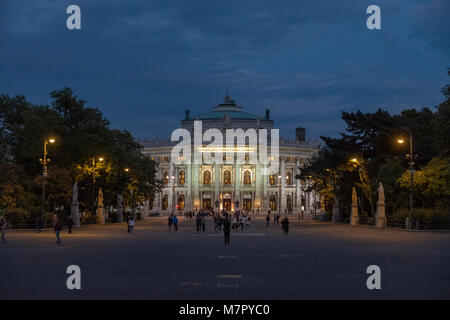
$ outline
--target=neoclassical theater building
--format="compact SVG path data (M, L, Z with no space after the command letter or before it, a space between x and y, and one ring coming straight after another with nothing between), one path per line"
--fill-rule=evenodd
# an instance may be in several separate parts
M303 210L307 213L312 212L319 201L318 195L308 189L308 182L295 179L306 159L314 155L319 149L317 142L305 141L305 128L296 128L296 140L279 139L279 157L278 172L271 174L262 174L261 164L255 163L238 163L235 159L221 163L194 163L193 158L189 163L185 161L175 165L171 158L172 148L179 142L173 142L169 139L163 140L159 139L143 141L145 154L157 162L158 166L158 179L162 180L164 185L162 190L150 204L150 210L166 214L173 212L178 213L191 210L208 209L225 209L230 211L241 210L257 213L264 213L269 210L282 213L291 212L296 213ZM269 108L265 112L265 116L261 117L244 111L227 93L223 102L208 112L191 117L187 109L184 118L181 122L181 127L193 132L194 120L202 120L202 129L217 128L223 132L227 129L272 129L274 125ZM248 160L247 153L244 160Z

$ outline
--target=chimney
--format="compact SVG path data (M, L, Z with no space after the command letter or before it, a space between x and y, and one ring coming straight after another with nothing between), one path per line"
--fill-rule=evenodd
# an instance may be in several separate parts
M187 109L185 111L185 120L189 120L189 115L190 111Z
M270 120L270 109L266 109L265 112L265 120Z
M295 133L296 131L296 141L305 142L306 138L306 135L305 128L301 127L297 127L299 128L296 128Z

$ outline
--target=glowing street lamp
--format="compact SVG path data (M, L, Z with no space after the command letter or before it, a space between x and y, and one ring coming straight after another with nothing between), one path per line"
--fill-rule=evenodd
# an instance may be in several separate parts
M92 195L91 210L92 210L91 214L94 215L95 203L95 179L96 163L96 159L94 156L92 159ZM104 160L104 159L101 155L98 159L99 162L103 162Z
M408 128L402 127L400 128L408 132L409 136L409 155L407 155L407 158L409 158L409 167L411 179L410 198L410 204L411 218L414 222L415 218L414 209L414 166L413 145L413 138L412 131ZM402 144L406 141L402 138L400 138L396 141L400 144Z
M48 176L48 172L47 165L50 161L50 159L47 159L47 153L48 155L47 148L47 144L49 143L53 144L56 140L53 138L49 138L45 137L44 140L44 151L43 158L39 160L43 166L43 184L42 203L42 209L44 214L45 212L45 180Z

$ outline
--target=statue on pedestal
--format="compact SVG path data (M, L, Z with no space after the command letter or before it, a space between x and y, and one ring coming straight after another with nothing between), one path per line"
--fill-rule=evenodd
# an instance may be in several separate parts
M78 191L77 182L75 182L73 188L72 196L71 209L71 217L75 227L79 227L80 225L79 205L78 196Z
M376 221L375 226L378 228L384 227L386 226L385 205L385 201L384 188L381 182L379 183L378 192L378 198L376 214Z

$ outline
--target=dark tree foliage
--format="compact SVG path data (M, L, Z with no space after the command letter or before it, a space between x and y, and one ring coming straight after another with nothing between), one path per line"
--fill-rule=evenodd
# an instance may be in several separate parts
M346 124L346 131L340 134L340 138L321 137L326 146L301 169L298 179L310 179L312 188L318 191L328 199L339 197L343 206L349 207L351 200L351 188L355 186L360 200L363 204L363 211L374 216L378 183L382 182L385 190L387 210L390 214L401 207L408 208L409 179L404 178L408 168L409 140L409 131L413 138L413 154L418 181L425 181L424 175L432 183L442 187L433 189L418 187L417 201L416 205L426 207L431 205L434 196L435 203L447 203L443 198L447 197L450 181L440 178L445 171L440 165L439 172L432 173L433 168L438 171L438 166L433 163L446 164L450 148L450 122L449 85L441 89L447 99L435 108L436 112L429 108L425 107L421 109L405 109L400 114L392 115L384 110L380 109L373 113L353 112L342 112L342 118ZM404 140L403 144L397 143L400 138Z
M108 121L97 108L86 107L86 102L78 98L70 88L50 92L51 106L32 105L22 96L11 97L7 95L0 95L0 146L3 152L0 159L2 166L0 173L8 172L9 176L1 175L0 180L0 190L4 190L5 197L0 202L0 207L13 206L27 209L40 206L42 201L39 195L42 189L42 166L39 159L43 157L44 139L51 137L55 139L55 143L47 145L50 162L48 179L45 179L47 192L46 203L49 209L64 207L65 212L69 213L71 190L74 182L78 181L81 210L90 209L92 200L92 174L96 175L95 195L100 187L105 191L105 205L115 205L117 194L123 193L125 200L132 189L135 196L133 201L140 201L151 198L160 187L160 182L156 180L156 164L142 153L143 148L128 131L111 129ZM102 156L105 160L92 171L92 159ZM126 173L125 168L130 169Z

